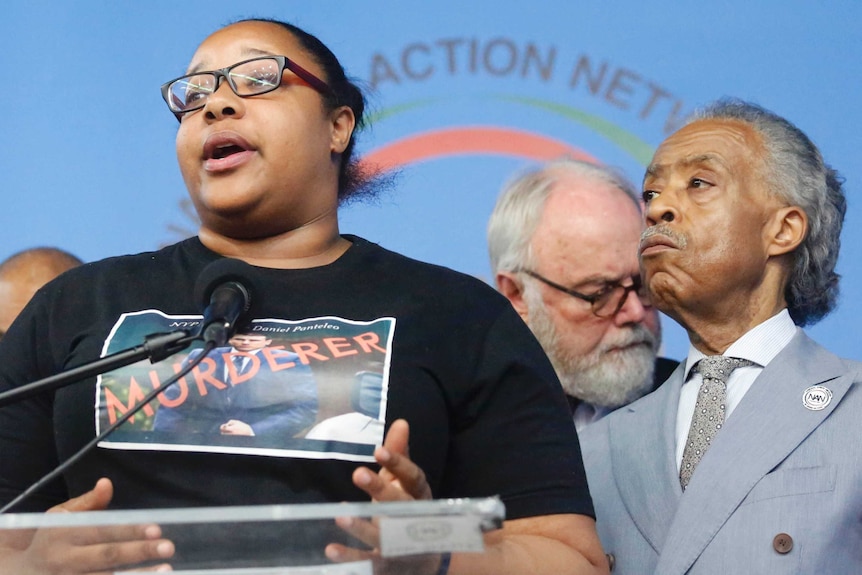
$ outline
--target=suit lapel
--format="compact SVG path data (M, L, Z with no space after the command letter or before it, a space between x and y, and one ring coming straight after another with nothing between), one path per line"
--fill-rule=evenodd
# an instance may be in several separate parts
M819 425L831 414L853 382L853 378L842 361L811 340L800 330L791 342L762 372L725 424L701 462L679 504L675 519L669 530L657 571L663 573L685 573L759 480L784 460ZM804 391L811 385L827 386L833 392L833 398L827 407L819 411L807 409L802 402Z
M658 554L663 547L668 528L671 524L682 492L678 480L674 461L676 412L685 367L680 365L658 390L637 402L621 409L623 413L609 421L609 436L613 474L622 499L638 529ZM662 457L655 457L655 453L661 453Z

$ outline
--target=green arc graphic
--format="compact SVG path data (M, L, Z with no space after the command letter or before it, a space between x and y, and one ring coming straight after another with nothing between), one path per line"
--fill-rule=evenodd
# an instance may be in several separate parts
M549 101L526 97L506 95L495 95L490 98L521 104L550 112L582 125L603 137L625 152L641 165L646 166L652 158L654 148L646 142L615 124L595 115L587 113L579 109ZM436 98L413 101L386 108L369 116L368 121L369 125L386 120L404 113L444 102L445 98Z

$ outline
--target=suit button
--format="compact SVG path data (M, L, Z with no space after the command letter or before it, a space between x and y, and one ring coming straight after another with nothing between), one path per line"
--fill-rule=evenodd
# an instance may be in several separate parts
M774 537L773 542L773 547L776 552L780 554L787 554L792 550L793 546L793 541L792 537L788 534L784 533L779 533Z
M606 557L608 561L609 565L609 570L612 572L614 570L615 564L615 557L614 555L609 553L610 554L606 554Z

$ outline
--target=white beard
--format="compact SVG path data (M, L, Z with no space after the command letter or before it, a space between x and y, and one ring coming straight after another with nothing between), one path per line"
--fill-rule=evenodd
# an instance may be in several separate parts
M614 336L605 338L590 354L581 357L573 356L560 342L560 337L543 301L536 290L526 288L524 295L529 311L529 326L549 357L565 392L569 395L593 405L614 409L627 404L643 396L652 388L656 353L660 342L643 324L635 324L625 331L617 331Z

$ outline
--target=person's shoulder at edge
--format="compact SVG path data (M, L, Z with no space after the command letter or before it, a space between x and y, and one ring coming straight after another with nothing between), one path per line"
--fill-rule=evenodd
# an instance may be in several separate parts
M590 446L598 444L592 438L602 435L608 435L610 424L619 425L628 425L628 416L634 411L639 411L645 409L654 409L663 410L667 390L663 382L645 395L628 404L616 409L599 420L588 425L578 432L581 440L581 446L585 459ZM673 362L677 367L679 362Z
M654 382L653 387L650 392L654 391L670 378L670 377L680 364L681 362L673 359L659 356L660 357L656 357L655 363Z

